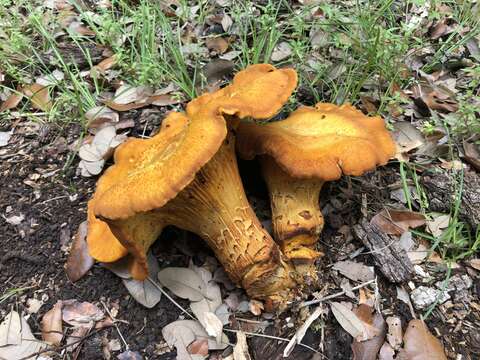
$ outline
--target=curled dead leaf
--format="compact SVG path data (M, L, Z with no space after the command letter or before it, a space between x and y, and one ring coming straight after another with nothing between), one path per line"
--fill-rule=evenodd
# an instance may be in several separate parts
M396 235L400 235L412 228L416 228L426 224L426 219L424 215L416 212L399 210L387 209L383 209L372 218L370 222L372 224L374 224L386 234Z
M409 360L422 360L426 359L433 360L446 360L447 358L442 345L439 340L432 335L423 321L414 319L410 321L404 336L404 347L400 353Z
M88 251L88 246L86 242L87 230L88 224L86 220L80 224L76 234L74 238L72 246L67 261L66 266L66 270L67 276L70 281L74 282L78 280L84 276L90 269L94 263L94 259L90 255Z
M63 305L62 301L59 301L43 316L41 324L42 332L42 336L43 340L52 344L56 346L60 345L63 337L62 314L62 307Z
M30 100L33 108L44 111L49 111L52 107L49 91L48 87L35 83L34 84L23 87L22 91L23 91L24 95L28 97Z

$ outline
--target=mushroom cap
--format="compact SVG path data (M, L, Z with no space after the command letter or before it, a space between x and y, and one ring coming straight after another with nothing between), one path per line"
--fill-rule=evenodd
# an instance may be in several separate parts
M107 223L95 217L93 207L94 209L94 201L93 199L88 202L87 218L88 222L87 235L87 240L88 250L91 256L98 261L103 262L114 262L127 255L128 251L118 240L111 231Z
M97 189L101 189L101 194L95 202L94 211L95 215L112 220L128 218L138 213L160 208L173 198L193 180L197 172L209 161L219 148L227 133L227 127L223 114L234 115L240 118L248 116L256 118L267 118L277 113L281 107L288 99L297 84L297 73L291 69L278 70L269 64L252 65L236 75L232 84L212 94L206 94L194 100L187 105L187 114L171 113L162 123L161 131L149 140L132 139L121 145L116 151L114 157L115 164L107 170L98 182Z
M257 64L248 67L234 75L233 83L213 93L207 93L191 101L187 107L187 112L188 116L209 110L235 116L239 118L251 117L257 119L266 119L275 115L281 108L293 92L297 85L297 75L295 70L291 69L277 69L273 66L269 64Z
M139 213L161 207L173 198L191 182L200 168L216 153L226 136L227 130L225 121L221 115L213 115L195 122L182 113L171 112L163 121L160 132L150 139L130 139L118 147L114 155L114 165L109 168L99 180L97 186L98 197L95 202L94 214L111 220L120 219L125 219Z
M376 166L385 164L395 153L395 145L380 116L368 117L352 106L347 104L341 106L325 103L319 103L314 107L302 107L291 113L287 119L262 125L242 121L237 130L237 149L241 157L245 159L251 159L257 155L268 155L274 158L281 168L293 177L304 178L316 178L326 181L337 180L342 174L349 175L361 175Z

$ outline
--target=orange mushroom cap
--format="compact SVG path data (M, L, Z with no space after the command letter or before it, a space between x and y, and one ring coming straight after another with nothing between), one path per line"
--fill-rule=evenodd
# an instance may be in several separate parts
M370 117L366 116L349 104L338 106L326 103L319 103L314 107L302 107L295 111L285 120L270 123L264 126L246 122L242 122L237 131L237 148L241 157L251 159L257 155L270 155L291 176L299 178L318 178L325 181L337 180L342 174L349 175L360 175L376 166L385 164L395 153L395 145L380 116Z
M188 116L204 112L208 109L235 116L239 118L251 117L257 119L265 119L274 116L280 109L288 99L297 85L297 75L294 69L277 69L273 66L269 64L259 64L250 66L244 70L236 74L231 84L213 93L205 94L191 101L187 107L187 112Z
M172 113L162 122L162 132L148 140L133 139L122 144L115 153L113 170L108 169L99 181L98 186L102 193L95 203L95 215L111 219L124 219L140 212L144 212L161 207L187 186L201 167L207 163L219 148L227 133L226 123L223 114L234 115L240 118L248 116L256 118L267 118L276 114L291 94L297 83L296 71L289 69L277 70L269 64L252 65L236 75L232 84L212 94L206 94L190 102L187 107L187 115L179 113ZM116 174L114 184L104 178L109 177L111 170Z
M114 157L115 164L107 170L98 182L97 191L101 192L95 204L95 214L109 219L125 219L140 212L144 212L161 207L176 195L191 182L200 168L216 153L226 136L227 130L225 122L221 115L213 116L203 121L192 121L181 113L170 113L162 122L161 131L155 136L147 140L135 139L129 140L117 148Z
M87 218L88 222L87 237L88 250L91 256L95 259L101 262L114 262L127 255L128 251L118 240L111 231L107 223L95 217L93 208L94 206L94 201L93 199L88 202Z

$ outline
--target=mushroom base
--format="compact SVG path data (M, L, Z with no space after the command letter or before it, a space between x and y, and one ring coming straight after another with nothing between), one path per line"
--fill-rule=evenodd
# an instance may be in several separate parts
M314 249L324 225L324 220L319 207L319 197L323 182L316 179L303 179L293 178L280 168L272 157L262 156L260 160L263 174L269 190L272 215L272 223L275 240L279 243L282 250L286 257L293 261L298 272L302 275L307 275L311 278L316 279L316 272L313 263L324 254Z

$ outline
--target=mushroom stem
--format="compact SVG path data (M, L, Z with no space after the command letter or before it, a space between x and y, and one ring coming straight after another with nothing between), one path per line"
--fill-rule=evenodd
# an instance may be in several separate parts
M146 259L145 252L155 240L165 225L172 225L196 233L206 241L233 281L243 287L252 298L267 300L267 307L274 308L282 307L293 295L292 289L297 286L292 277L295 271L266 230L260 224L246 197L239 173L234 150L234 138L230 134L214 157L197 173L193 181L173 199L160 209L137 215L132 218L109 221L112 231L137 259ZM141 278L145 273L146 263L137 260L130 266L131 274Z
M260 158L263 175L269 190L272 214L272 222L274 237L279 244L284 254L296 264L307 263L312 263L323 254L316 251L315 246L325 223L319 205L319 195L324 181L316 179L301 179L292 177L282 170L273 158L265 155Z
M197 233L206 241L233 281L242 286L252 298L268 300L273 303L284 302L291 296L291 289L296 285L290 274L293 270L271 237L261 225L250 205L246 197L241 180L234 151L234 137L230 135L213 158L198 172L195 178L186 189L179 193L177 197L168 203L162 212L169 218L169 223L189 231Z

